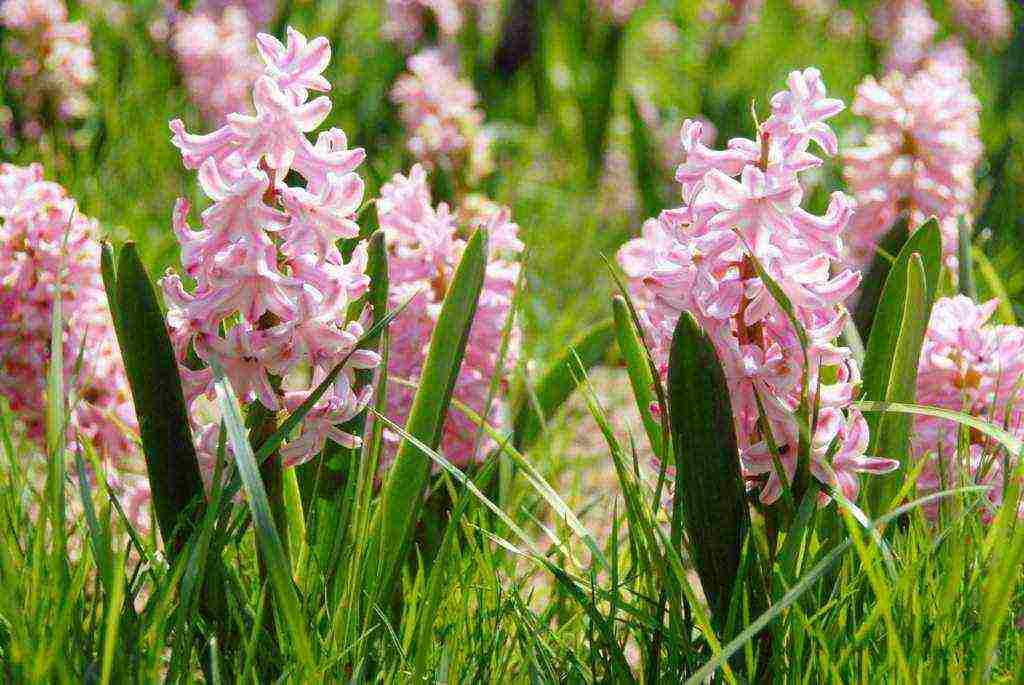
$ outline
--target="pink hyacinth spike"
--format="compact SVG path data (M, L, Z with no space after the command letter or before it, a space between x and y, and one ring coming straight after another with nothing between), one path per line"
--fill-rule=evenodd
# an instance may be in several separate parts
M853 199L836 191L824 216L813 215L802 208L803 192L798 174L821 164L812 147L834 155L839 144L827 121L843 109L843 102L828 97L818 69L791 72L787 90L772 97L772 115L761 126L756 140L731 139L723 151L707 146L702 122L684 121L680 138L685 158L676 173L685 204L646 221L641 235L621 248L618 260L629 279L660 374L666 375L673 330L682 311L690 312L707 331L726 373L745 478L766 505L775 501L783 491L757 405L760 399L787 478L794 476L800 439L795 414L806 383L819 418L810 448L810 473L827 487L835 488L852 500L858 494L860 474L884 473L897 467L893 460L866 456L868 425L851 404L861 377L850 350L836 343L848 316L842 302L859 286L860 273L838 265L844 248L843 236L853 213ZM806 354L791 321L756 274L755 259L786 293L807 336Z

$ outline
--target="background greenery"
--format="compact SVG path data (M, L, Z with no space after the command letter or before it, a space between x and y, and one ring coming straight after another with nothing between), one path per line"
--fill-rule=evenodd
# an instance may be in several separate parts
M686 555L670 543L664 510L651 504L643 433L621 369L596 372L526 457L537 475L494 483L489 469L475 475L504 515L489 511L454 480L440 481L463 517L439 563L408 563L392 611L371 609L352 619L351 599L366 590L355 580L332 586L325 569L293 561L298 593L294 610L313 635L316 657L304 657L300 638L279 620L287 610L261 580L255 536L240 525L219 549L229 590L218 600L236 628L224 629L201 608L212 605L189 557L124 564L101 520L91 533L92 546L70 560L30 522L33 508L11 468L0 474L5 519L0 541L0 667L8 680L98 681L225 678L405 682L419 675L438 682L674 682L692 675L759 613L741 601L729 625L707 625ZM768 0L762 17L736 45L707 48L711 28L701 21L697 3L649 1L621 31L589 14L586 0L540 2L539 41L531 63L505 78L491 68L496 36L465 36L463 67L472 76L497 143L497 169L483 189L512 208L529 252L522 312L527 360L521 372L532 381L581 334L611 316L614 285L603 259L638 231L643 218L678 201L670 173L641 158L631 103L644 97L667 123L701 113L718 127L719 141L751 131L751 101L761 113L790 70L815 64L834 95L850 103L857 82L879 69L879 49L866 38L871 3L843 2L861 26L849 40L782 0ZM1014 625L1021 608L1020 572L1024 535L1009 517L986 529L970 514L972 493L961 493L937 532L915 512L884 541L873 540L851 511L829 518L811 506L797 512L768 582L774 623L729 660L726 680L761 677L781 682L919 682L1024 679L1024 643ZM178 195L201 203L193 175L182 168L166 123L180 115L191 130L204 130L168 52L150 39L146 26L158 3L136 2L125 23L113 24L89 6L73 10L91 21L99 78L92 94L98 108L68 143L61 130L37 144L4 141L6 160L41 163L117 241L135 239L149 274L158 274L178 260L169 217ZM290 1L275 25L331 38L334 56L325 76L334 84L331 120L369 153L363 171L370 197L390 175L411 165L388 93L405 57L380 37L381 3ZM1002 52L972 45L986 156L978 174L979 199L974 240L994 268L978 281L983 297L1005 287L1017 312L1024 303L1024 201L1019 193L1024 169L1024 30ZM842 184L832 163L811 203L823 207L829 190ZM363 555L362 524L357 516L350 533L351 554ZM13 458L27 449L10 440L10 417L5 415L5 453ZM846 111L834 123L849 135L861 124ZM285 540L293 559L302 559L303 540ZM201 530L218 539L225 532L204 520ZM17 113L17 99L5 92L0 99ZM946 8L931 4L948 32ZM566 513L577 511L594 537ZM622 361L613 349L606 359L616 368ZM557 496L537 484L551 482Z

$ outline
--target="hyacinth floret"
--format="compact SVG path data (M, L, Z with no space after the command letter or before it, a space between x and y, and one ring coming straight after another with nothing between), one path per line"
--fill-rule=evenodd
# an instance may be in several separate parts
M828 97L818 69L791 72L787 89L771 98L772 114L758 129L756 140L733 138L724 150L711 149L703 141L703 123L691 119L683 123L681 138L685 159L676 172L684 204L644 223L642 235L623 246L618 260L630 280L632 293L641 306L645 332L661 374L666 376L672 333L682 311L691 312L707 332L723 365L729 387L743 471L751 489L760 487L760 500L769 505L781 495L782 484L775 469L764 424L758 419L760 399L788 481L794 477L800 439L796 415L806 386L811 406L817 406L817 422L810 440L810 471L817 480L854 500L858 491L858 473L884 473L897 467L895 460L867 456L868 426L862 415L850 405L860 382L859 369L849 349L835 343L848 318L842 302L859 286L860 273L837 267L843 248L842 235L855 209L851 197L835 191L824 217L805 212L799 174L823 163L811 150L812 143L828 155L837 153L837 137L826 122L845 107L841 101ZM758 276L758 263L787 295L809 342L805 354L794 326Z
M42 122L48 116L55 115L65 121L80 118L88 114L92 106L87 90L97 77L90 43L91 35L86 23L69 21L67 8L63 0L8 0L0 4L0 23L9 33L5 48L17 61L8 74L8 86L18 94L30 118L23 127L23 134L37 138L42 132Z
M505 355L501 355L520 267L513 257L524 249L509 209L474 195L466 199L455 213L444 202L434 206L424 167L415 164L407 176L398 173L382 187L378 207L381 228L385 231L389 253L389 278L391 307L409 303L390 328L389 378L415 382L422 371L429 342L440 312L440 306L465 247L468 234L477 227L486 227L489 237L489 256L483 287L467 342L464 360L454 387L453 397L501 430L508 420L502 385L492 394L492 380L497 376L501 381L517 361L520 344L516 327L510 329ZM463 468L483 459L493 442L482 438L477 424L456 407L446 417L441 444L442 453L455 464ZM392 383L388 390L388 416L401 425L409 414L415 389L404 383ZM389 433L389 459L393 454L399 436Z
M397 79L391 91L391 99L399 108L399 116L408 133L407 148L417 161L429 169L439 166L444 169L465 168L470 179L479 179L492 171L490 152L491 139L483 126L484 114L478 106L478 96L471 83L459 77L455 60L452 54L440 48L431 48L411 56L408 61L408 71Z
M965 295L937 299L932 311L918 367L917 403L967 413L1004 427L1018 439L1024 438L1024 399L1019 381L1024 375L1024 327L991 323L998 304L996 299L978 305ZM926 460L916 486L923 495L971 484L990 485L987 497L992 506L981 511L982 519L990 520L1003 500L1007 471L1012 472L1018 463L1017 455L1005 455L994 442L977 431L967 431L966 451L961 451L959 423L929 416L916 416L912 438L912 450L916 459ZM934 504L925 511L934 517L939 510Z
M972 92L968 76L968 60L961 46L948 42L934 48L911 72L893 70L879 81L869 75L858 87L852 111L868 119L872 127L860 146L847 149L844 154L844 177L859 206L848 233L847 261L858 268L871 263L879 243L901 217L906 217L913 232L931 216L939 218L947 264L955 267L959 216L971 214L975 196L974 174L982 155L979 118L980 104Z
M47 371L51 362L52 324L58 293L61 301L63 378L67 390L76 400L69 410L68 444L89 443L104 464L107 479L119 496L132 500L133 524L147 526L145 470L130 435L138 428L100 272L99 225L80 211L74 199L58 184L44 180L43 169L38 163L23 167L0 163L0 370L0 394L6 399L29 440L44 451Z
M329 440L348 447L358 446L361 439L338 428L365 408L371 389L354 387L354 369L373 369L380 361L376 353L355 348L365 329L361 320L347 321L348 306L368 289L366 245L359 242L346 262L335 242L359 237L358 214L365 187L355 170L366 155L361 148L348 149L345 133L334 128L321 132L314 144L306 135L319 127L331 109L330 99L321 95L309 101L311 91L326 92L331 86L321 74L331 58L329 42L323 37L310 40L289 26L285 44L264 33L256 38L265 69L252 88L253 114L231 113L224 126L206 135L190 134L179 119L169 124L186 168L198 170L198 180L211 205L201 213L202 227L197 230L188 225L189 203L179 199L172 222L181 247L183 272L197 283L189 292L178 275L170 272L161 281L169 307L167 319L188 400L193 407L194 431L201 459L209 471L216 442L215 431L201 420L195 404L203 397L212 397L212 361L220 364L242 402L258 403L271 413L296 410L337 364L348 358L347 365L305 418L298 433L281 448L282 464L293 467L315 457ZM200 369L187 366L191 350L203 364ZM303 184L289 183L290 170L303 179Z

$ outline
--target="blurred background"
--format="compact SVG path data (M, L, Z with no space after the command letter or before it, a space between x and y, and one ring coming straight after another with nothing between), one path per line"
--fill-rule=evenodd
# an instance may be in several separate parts
M752 134L754 113L767 117L770 94L783 88L789 70L819 66L831 95L851 103L856 86L867 76L885 74L886 27L899 3L834 0L691 0L402 0L315 2L304 0L182 3L89 1L67 3L66 17L34 39L24 7L60 14L61 2L0 1L0 132L0 159L22 164L37 160L115 240L136 239L153 273L160 273L178 259L169 217L176 197L183 196L202 206L193 173L185 170L170 142L169 120L180 117L193 133L213 130L247 90L256 30L282 37L290 24L308 36L329 36L334 53L327 72L334 109L325 125L343 128L351 145L365 147L368 159L361 168L371 198L382 183L414 162L394 85L422 49L439 47L457 75L476 92L458 92L477 113L471 127L487 140L485 168L471 179L472 190L509 206L528 248L528 295L523 303L526 357L543 360L591 323L608 316L612 285L604 259L640 230L643 219L680 203L673 170L680 160L678 133L683 118L706 118L720 147L732 136ZM971 59L970 82L982 104L980 132L986 154L977 170L974 239L1000 280L981 279L982 297L1003 287L1016 308L1024 304L1021 182L1024 178L1024 92L1024 32L1013 30L1024 11L1019 3L960 1L921 3L935 24L910 29L930 35L932 44L951 38L964 42ZM821 213L830 192L843 184L837 160L830 160L813 178L808 209ZM833 121L842 147L862 138L869 124L847 110ZM435 199L452 199L468 175L451 173L442 162L433 174ZM31 44L58 35L72 45L58 50ZM75 64L74 47L91 46L92 65Z

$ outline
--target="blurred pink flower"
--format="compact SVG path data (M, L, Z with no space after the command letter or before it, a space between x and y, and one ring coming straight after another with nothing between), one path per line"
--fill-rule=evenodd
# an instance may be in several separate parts
M744 475L765 504L776 501L782 488L759 416L756 397L760 397L788 479L795 474L799 444L796 414L805 381L819 412L811 449L811 471L816 479L854 499L858 490L858 473L880 473L897 467L893 460L865 456L868 427L858 412L849 406L861 377L849 350L835 344L848 316L842 303L860 283L859 272L838 269L842 236L852 212L852 199L834 192L825 216L810 215L800 207L803 198L798 173L822 163L809 149L812 142L828 154L836 149L835 136L826 121L844 108L842 102L828 97L817 68L789 74L789 89L772 97L772 115L759 129L756 140L732 139L724 151L711 150L703 141L704 125L696 121L684 121L681 139L685 157L675 176L682 186L684 205L645 222L642 235L621 248L618 259L630 282L659 371L665 376L674 327L683 310L693 314L713 342L728 382ZM809 341L806 358L793 325L756 274L755 258L787 294ZM809 377L802 377L805 361Z
M140 473L144 470L131 435L138 427L100 273L99 224L81 213L76 203L60 185L43 180L43 168L38 164L22 167L0 163L0 367L0 392L23 425L26 437L44 450L47 370L51 360L51 330L56 297L60 294L63 326L63 377L68 393L78 401L71 404L67 441L72 447L79 439L90 444L114 479L120 471Z
M248 14L239 7L229 6L221 14L201 11L180 14L176 18L170 44L181 70L187 90L206 120L221 124L229 113L251 111L249 96L253 83L262 72L262 63L254 48L255 28Z
M381 190L378 206L381 227L386 233L390 258L389 269L391 307L398 307L413 297L408 307L390 327L389 378L417 382L442 301L465 247L465 238L480 225L488 229L490 255L483 288L453 396L502 431L508 422L504 389L506 375L516 364L520 347L518 331L513 326L506 356L501 358L503 332L510 312L520 266L513 259L523 248L508 209L476 196L468 197L455 215L444 202L434 207L424 168L415 164L407 177L397 173ZM494 444L469 417L453 406L446 419L441 446L443 454L457 466L466 467L483 459ZM388 416L401 426L407 417L415 390L405 385L392 383L388 389ZM498 392L491 398L491 384L496 375L499 380ZM400 437L389 433L388 438L393 450Z
M331 100L321 96L307 102L309 91L329 91L330 85L321 75L331 56L326 38L309 39L289 27L286 45L267 35L259 34L259 52L267 66L252 88L255 114L231 113L223 127L207 135L188 134L180 120L171 121L172 141L181 151L186 168L197 169L200 185L213 204L202 213L202 230L194 230L187 224L188 204L179 199L172 224L181 246L183 270L197 282L191 293L184 290L180 278L170 272L161 282L168 305L167 322L181 363L192 349L206 365L216 361L225 371L241 401L261 404L271 412L296 409L337 364L348 358L344 368L301 425L299 434L284 444L280 452L284 466L294 466L315 457L328 439L348 447L359 445L361 437L345 433L338 428L365 408L370 392L353 387L355 369L373 369L379 362L378 354L355 349L364 331L360 321L347 321L347 307L367 290L366 245L360 242L347 262L335 244L338 239L355 239L359 233L356 217L363 199L363 182L354 172L365 156L363 149L348 149L345 134L336 128L320 133L315 145L307 137L329 114ZM189 404L212 395L210 371L181 368ZM197 446L208 471L213 466L211 428L192 410ZM305 185L292 185L286 177L294 169Z
M955 20L966 33L979 44L989 46L1006 42L1013 34L1013 16L1009 4L1004 0L950 0L950 4Z
M441 49L429 49L410 57L408 61L408 72L398 78L391 91L391 99L399 108L399 116L408 132L407 147L414 157L428 169L438 165L447 170L463 168L471 179L479 179L492 171L490 155L490 138L483 127L484 113L477 107L478 99L477 94L469 82L459 78L454 61Z
M52 116L65 120L79 119L87 115L93 106L86 91L96 78L88 26L81 22L69 22L67 8L62 0L8 0L0 4L0 23L9 33L4 47L14 59L14 65L6 70L9 88L18 94L27 115L27 122L21 133L33 138L40 136L43 128L38 122Z
M1024 438L1024 401L1018 381L1024 376L1024 328L988 323L998 304L995 299L980 305L963 296L939 299L934 305L918 368L917 403L968 413L1005 427L1018 438ZM994 485L987 498L994 507L1001 505L1005 483L1005 456L993 442L974 430L968 432L969 447L962 459L958 447L959 424L948 420L918 415L914 420L912 443L915 459L926 459L926 465L917 482L918 488L924 494L971 484ZM990 521L995 510L982 511L983 518ZM1015 468L1017 455L1010 455L1009 468ZM938 512L938 504L927 510L932 516Z
M483 29L489 28L496 20L501 3L494 0L386 0L384 22L382 31L385 38L398 43L406 50L411 50L423 42L431 24L436 27L438 40L444 44L452 42L465 25L467 18L474 16Z
M592 0L594 7L599 15L607 18L619 25L623 25L627 23L632 16L634 12L644 4L645 0Z
M852 111L869 119L873 126L860 147L847 149L844 155L844 176L859 205L846 236L849 263L860 266L870 263L879 242L902 215L908 215L912 231L932 215L939 217L948 263L954 264L957 245L957 217L971 213L975 197L974 172L983 152L979 136L979 102L973 94L967 76L966 55L954 44L945 44L929 54L919 70L909 75L895 70L879 81L869 76L858 88Z

